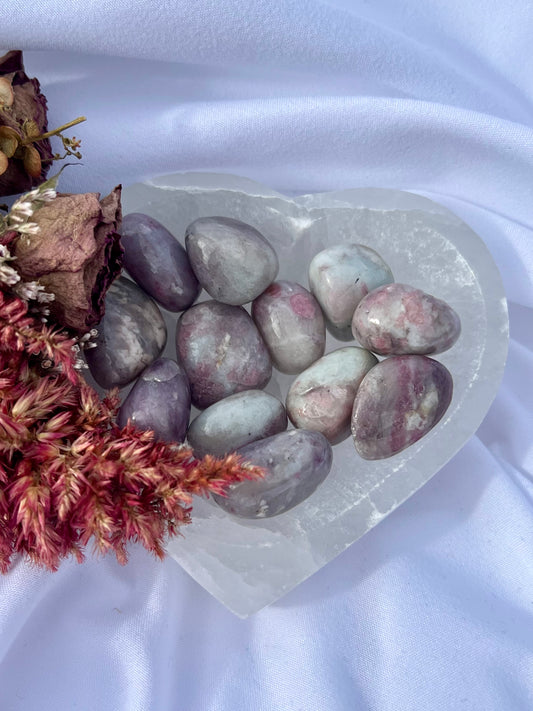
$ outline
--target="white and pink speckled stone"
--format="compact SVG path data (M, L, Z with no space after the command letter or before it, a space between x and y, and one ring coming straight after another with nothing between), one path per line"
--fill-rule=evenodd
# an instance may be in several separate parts
M436 425L445 413L451 401L453 390L452 377L444 365L430 358L420 355L404 355L385 359L372 368L363 379L355 398L352 416L352 433L356 450L364 459L373 460L386 458L400 452L420 439Z
M393 283L378 288L369 293L358 305L353 316L352 327L354 336L364 348L381 355L428 354L440 353L450 348L460 336L461 326L459 316L447 303L414 287L403 284Z
M378 363L378 359L368 351L358 347L345 347L332 352L319 359L294 380L288 392L286 403L288 415L295 427L320 432L332 443L337 443L350 435L350 420L354 401L357 390L366 373Z
M281 280L271 284L252 304L252 316L268 348L275 367L283 373L293 374L301 372L324 354L325 346L325 321L319 304L310 292L298 283Z
M371 291L379 286L393 281L393 275L389 267L376 251L364 245L351 243L344 243L329 247L315 255L309 266L309 281L311 290L322 307L330 330L339 340L352 340L351 323L355 309L360 301Z

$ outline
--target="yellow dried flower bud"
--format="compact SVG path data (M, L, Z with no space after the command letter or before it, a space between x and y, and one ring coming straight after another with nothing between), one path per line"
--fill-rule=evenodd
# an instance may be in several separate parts
M34 120L30 119L24 122L23 129L26 136L30 139L38 137L41 133L37 124Z
M7 126L0 126L0 148L6 155L9 158L13 157L18 147L20 140L19 134L13 129Z
M25 170L31 177L36 178L40 176L42 167L40 154L34 146L26 146L24 150L24 156L23 161Z
M0 152L0 175L2 175L7 169L9 165L9 161L7 156L6 155L6 154L1 151Z

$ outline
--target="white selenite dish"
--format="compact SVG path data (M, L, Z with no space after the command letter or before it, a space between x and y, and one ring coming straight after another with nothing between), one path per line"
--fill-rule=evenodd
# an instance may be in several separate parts
M355 242L374 248L391 267L396 281L412 285L446 301L461 317L462 333L457 343L447 352L435 356L453 375L454 393L451 405L440 423L417 443L387 460L365 461L357 455L351 437L334 447L333 467L327 478L308 499L286 513L269 519L249 520L235 518L207 499L195 498L191 524L182 529L184 536L169 540L166 550L194 579L235 614L244 618L278 599L351 545L427 482L475 433L495 396L500 383L507 354L508 324L506 300L499 272L482 240L461 220L445 208L425 198L407 192L369 188L291 197L285 196L250 180L229 175L193 173L166 176L126 188L123 193L123 213L143 212L157 219L183 243L186 226L199 216L231 216L255 226L277 250L280 266L278 278L296 281L309 289L307 271L312 257L326 247L343 242ZM266 391L284 400L293 377L275 371ZM174 339L177 316L163 310L168 328L168 340L164 355L176 359ZM326 353L351 344L327 337ZM210 298L203 292L200 300Z

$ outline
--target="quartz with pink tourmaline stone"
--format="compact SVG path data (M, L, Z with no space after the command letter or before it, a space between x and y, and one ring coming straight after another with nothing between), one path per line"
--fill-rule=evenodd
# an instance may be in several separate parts
M452 378L448 370L440 363L423 355L404 355L385 359L372 368L364 378L357 392L352 413L352 433L356 450L364 459L373 460L390 457L416 442L436 425L445 413L451 401L453 390Z
M274 366L283 373L294 374L301 372L324 355L326 339L325 322L319 303L307 289L295 282L281 280L273 283L258 297L252 303L252 316L269 350Z
M211 406L216 402L235 393L253 389L262 389L269 382L272 372L271 360L265 344L252 320L243 307L220 303L212 300L195 304L181 315L176 328L176 349L178 360L183 367L190 381L192 402L196 407L201 409Z
M440 353L450 348L457 340L461 331L461 323L458 315L447 303L414 287L397 283L392 283L375 289L362 299L353 314L352 329L355 337L363 347L379 355L430 354Z
M321 306L327 320L328 328L337 339L345 341L352 340L351 321L356 307L363 297L375 288L394 281L393 275L389 267L376 251L364 245L352 243L343 243L326 248L313 258L309 267L309 281L311 290Z

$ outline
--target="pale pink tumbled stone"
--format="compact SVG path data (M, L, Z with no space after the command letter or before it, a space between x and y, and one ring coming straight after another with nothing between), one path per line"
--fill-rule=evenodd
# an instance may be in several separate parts
M460 336L461 326L459 316L447 303L414 287L397 283L392 283L373 290L360 302L355 311L352 322L353 335L364 348L381 355L432 354L440 353L450 348Z
M280 280L270 285L252 304L252 316L269 350L274 366L283 373L293 374L301 372L324 354L325 346L325 321L320 307L314 296L299 283Z
M332 443L336 443L346 438L350 432L350 421L353 405L357 390L366 373L378 363L377 358L367 350L355 347L345 347L332 352L319 359L296 378L288 391L286 403L288 415L295 427L320 432Z

